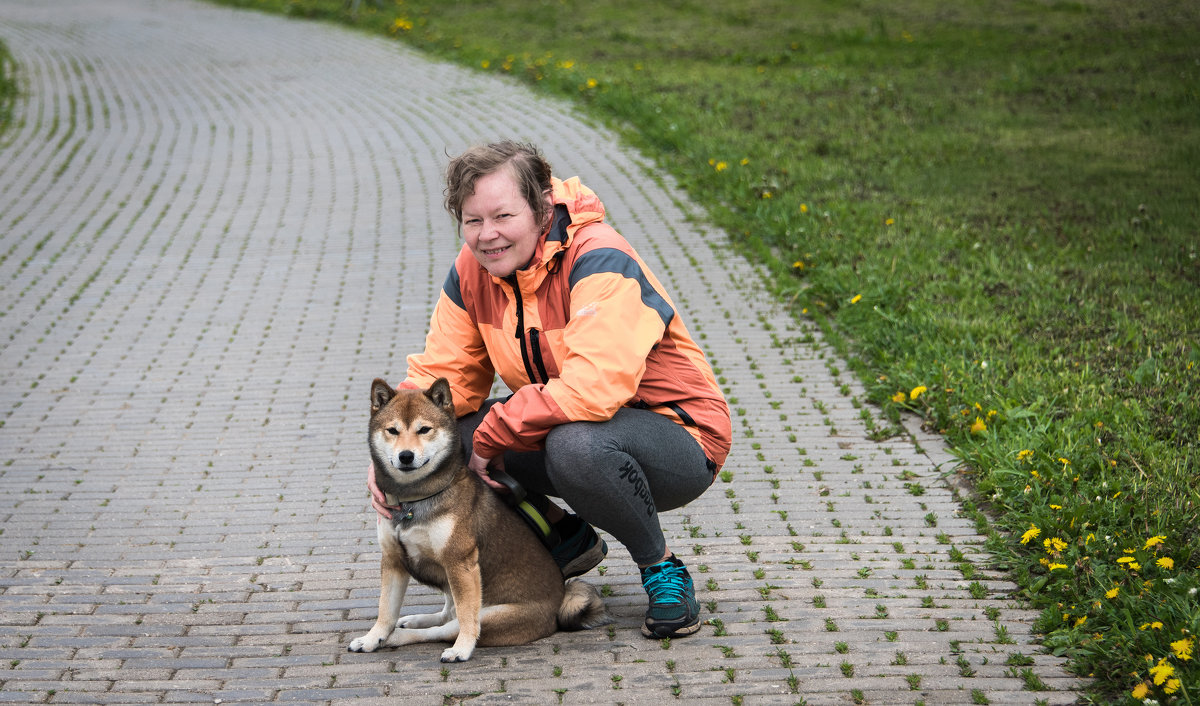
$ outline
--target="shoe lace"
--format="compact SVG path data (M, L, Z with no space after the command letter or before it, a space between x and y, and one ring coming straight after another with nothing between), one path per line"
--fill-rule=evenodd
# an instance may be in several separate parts
M651 597L652 602L661 603L673 602L682 603L687 592L687 575L685 567L664 563L659 571L649 572L643 578L643 587Z

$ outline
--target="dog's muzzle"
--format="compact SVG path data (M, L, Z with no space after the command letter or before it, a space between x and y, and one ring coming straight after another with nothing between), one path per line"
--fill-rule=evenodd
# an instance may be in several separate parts
M405 450L398 453L393 460L393 466L399 471L405 472L417 470L427 464L428 458L418 463L414 452Z

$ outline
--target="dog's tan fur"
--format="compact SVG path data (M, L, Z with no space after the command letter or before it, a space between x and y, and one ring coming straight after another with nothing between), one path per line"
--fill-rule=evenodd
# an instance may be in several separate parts
M440 655L443 663L469 660L476 645L488 646L524 644L553 634L558 629L581 629L609 623L602 599L592 585L576 580L564 583L559 568L533 532L465 464L447 380L439 380L427 390L395 390L381 378L372 383L369 441L376 483L391 505L400 505L390 521L378 520L377 533L382 552L378 619L369 632L351 642L350 651L372 652L380 647L431 641L454 642ZM439 614L399 615L410 578L443 591L446 604Z

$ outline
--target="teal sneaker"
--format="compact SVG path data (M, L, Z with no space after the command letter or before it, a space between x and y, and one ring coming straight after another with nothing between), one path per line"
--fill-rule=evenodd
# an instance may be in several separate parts
M567 513L565 517L553 526L561 539L553 546L549 548L565 579L585 574L603 561L607 554L607 545L591 525L575 515Z
M700 629L699 608L695 595L693 582L686 566L673 554L665 560L640 570L643 586L650 599L645 621L641 629L644 636L652 638L667 638L693 634Z

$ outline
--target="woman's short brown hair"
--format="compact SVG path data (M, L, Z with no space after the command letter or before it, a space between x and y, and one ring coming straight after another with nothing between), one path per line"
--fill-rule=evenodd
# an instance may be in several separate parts
M505 168L510 170L520 192L531 209L536 223L545 228L551 216L551 208L545 196L551 191L551 167L534 145L505 140L498 142L470 148L450 161L446 171L445 208L461 228L463 202L472 195L478 179Z

